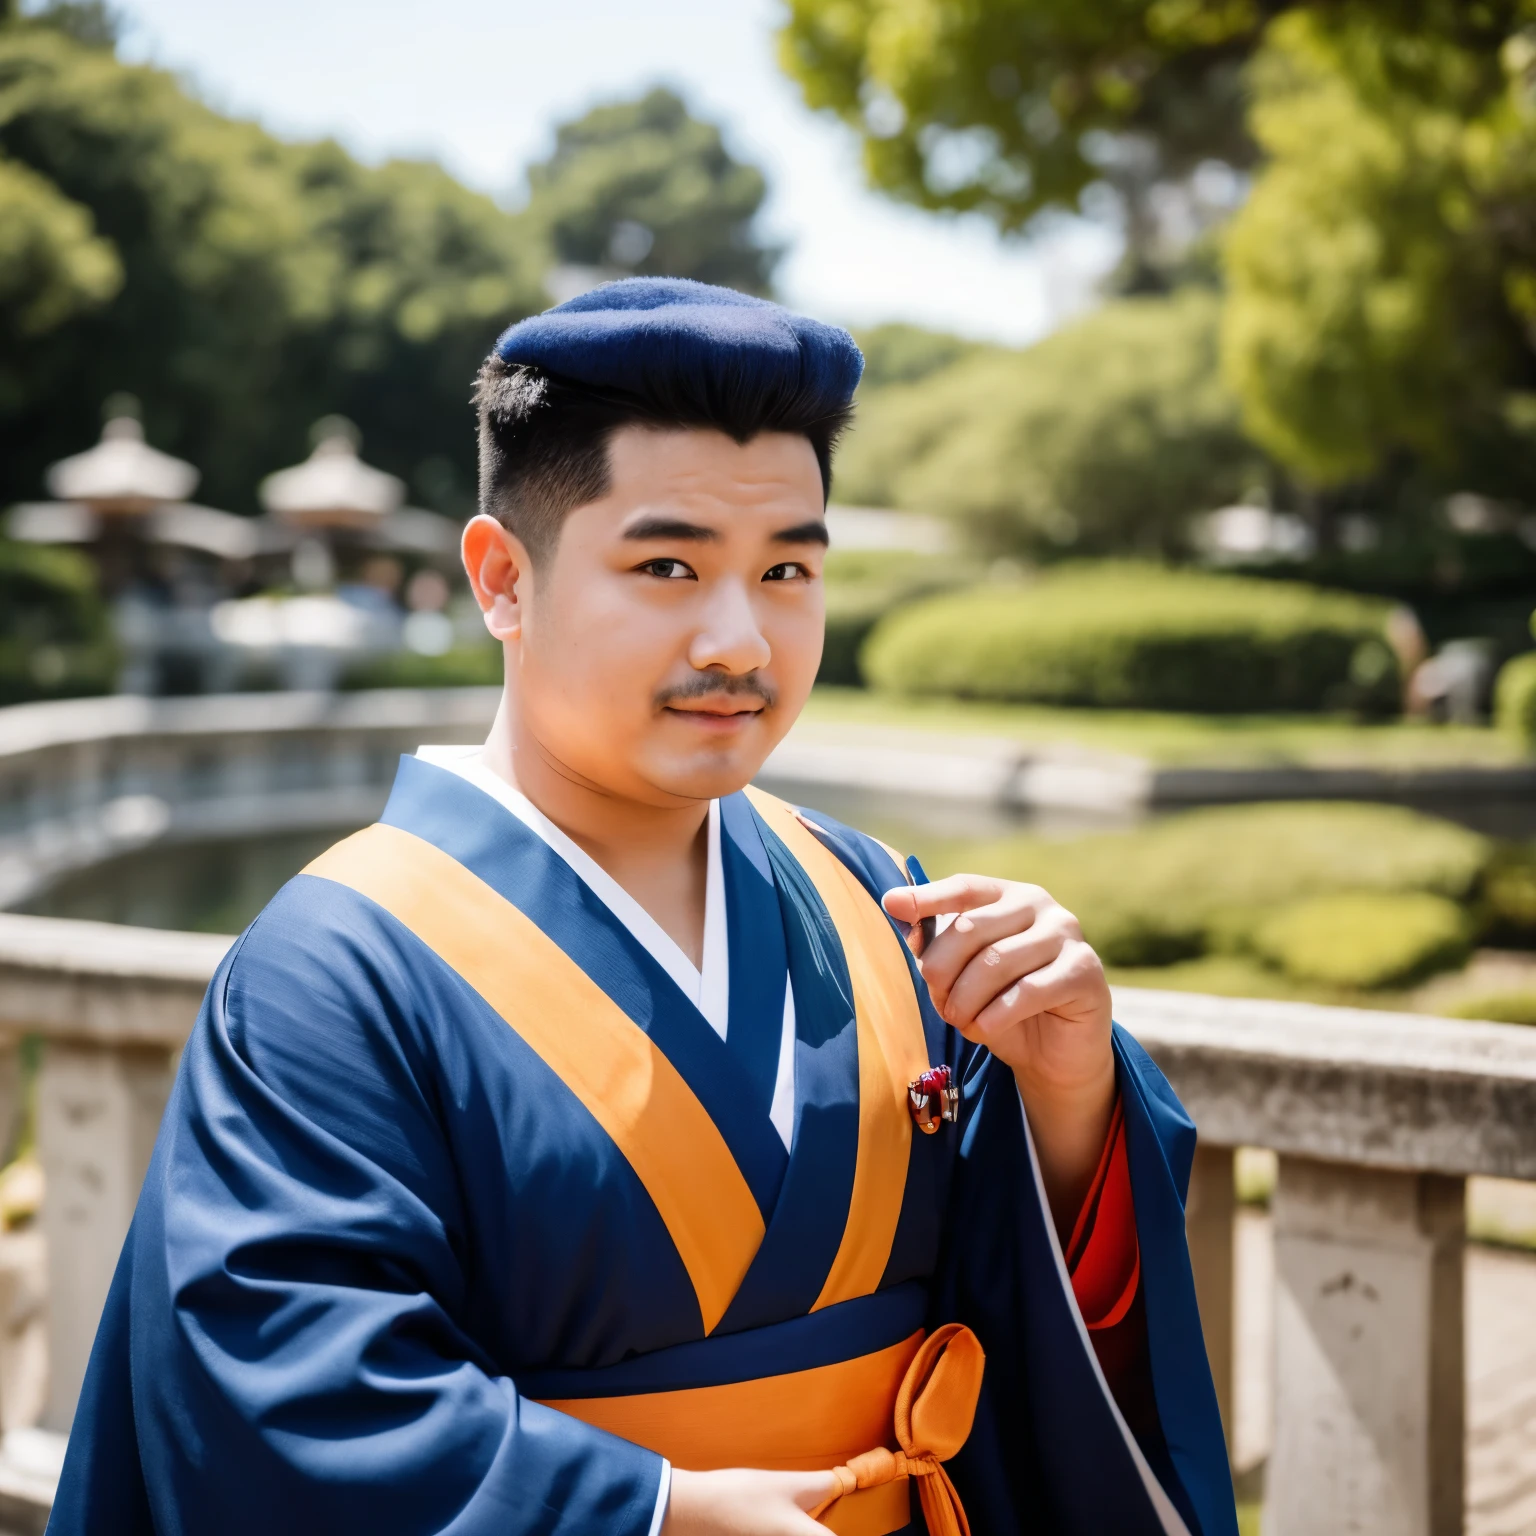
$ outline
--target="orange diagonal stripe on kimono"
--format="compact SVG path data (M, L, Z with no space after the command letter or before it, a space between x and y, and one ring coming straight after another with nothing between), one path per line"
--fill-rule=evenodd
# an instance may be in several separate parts
M304 872L350 887L385 909L450 966L534 1050L589 1111L624 1155L658 1209L693 1283L706 1332L713 1330L734 1296L765 1234L757 1204L718 1129L676 1068L638 1025L527 916L451 856L414 834L377 823L332 847Z
M900 940L880 907L843 862L802 824L788 804L750 787L751 802L809 875L837 931L849 969L856 1011L860 1094L858 1148L849 1211L840 1246L813 1310L876 1291L888 1262L904 1197L913 1126L907 1103L907 1085L930 1065L918 1005Z

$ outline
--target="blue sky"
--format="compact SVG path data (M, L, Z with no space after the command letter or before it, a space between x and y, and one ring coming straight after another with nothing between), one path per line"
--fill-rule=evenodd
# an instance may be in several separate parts
M723 124L733 149L765 167L774 190L765 216L768 233L792 246L779 281L786 300L822 317L861 325L894 318L1013 343L1032 339L1091 301L1095 279L1114 258L1106 234L1077 223L1027 242L1002 241L982 221L946 219L897 206L864 190L853 139L840 125L809 113L773 61L779 0L408 0L120 0L127 56L177 69L219 109L255 117L285 137L335 136L366 160L397 154L437 158L464 180L509 201L517 199L521 167L548 150L553 122L598 101L664 81L682 90L696 110Z

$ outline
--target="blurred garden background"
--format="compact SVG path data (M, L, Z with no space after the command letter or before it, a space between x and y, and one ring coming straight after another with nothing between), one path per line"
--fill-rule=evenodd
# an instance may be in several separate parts
M0 908L12 934L0 1054L0 1163L0 1525L21 1428L67 1429L100 1294L48 1297L41 1220L115 1255L139 1173L119 1210L43 1200L45 1165L84 1189L76 1129L116 1121L35 1086L87 1045L78 994L40 1055L35 981L92 978L103 1009L139 1007L127 976L184 982L186 1019L160 1042L166 1072L221 944L322 847L377 814L400 749L483 734L502 671L458 570L457 537L476 494L471 378L500 329L627 273L684 275L775 297L855 330L868 364L833 486L825 659L806 717L764 770L767 786L917 853L931 874L969 867L1041 883L1077 912L1128 1008L1226 1018L1225 1071L1268 1017L1303 1057L1370 1034L1356 1015L1288 1006L1309 1001L1454 1019L1367 1017L1401 1049L1349 1063L1324 1141L1265 1140L1285 1158L1339 1158L1332 1135L1381 1089L1369 1135L1440 1132L1415 1095L1426 1039L1499 1089L1464 1112L1496 1152L1402 1164L1467 1181L1466 1484L1434 1495L1475 1536L1536 1532L1536 1201L1529 1175L1518 1030L1461 1021L1536 1022L1536 2L1505 0L571 0L271 0L257 8L178 0L0 0ZM1279 1415L1322 1425L1308 1453L1376 1463L1278 1377L1273 1150L1213 1146L1191 1207L1196 1263L1248 1533ZM1319 1374L1364 1403L1420 1334L1462 1357L1460 1284L1451 1303ZM1432 1456L1381 1451L1402 1489ZM1389 1401L1379 1451L1418 1410ZM1246 1009L1166 991L1290 1000ZM65 1245L54 1278L86 1271ZM1460 1402L1437 1430L1461 1442Z
M969 742L1225 775L1218 805L1171 810L1154 796L1085 816L1026 807L967 825L878 799L861 809L940 871L968 864L1043 882L1076 910L1118 977L1148 985L1388 1005L1536 1023L1536 13L1522 0L1086 0L1069 7L1015 0L794 0L760 13L759 46L798 113L837 135L868 194L940 228L994 228L997 262L1081 252L1075 296L1026 326L996 305L956 330L924 321L923 299L852 319L869 364L834 488L827 650L807 728L847 741ZM795 242L774 227L772 179L729 120L659 76L559 117L505 195L490 195L433 160L371 156L230 110L191 73L144 62L131 4L0 4L0 431L0 703L89 695L494 685L501 669L456 570L456 533L475 495L468 381L499 328L623 273L669 273L796 299ZM269 844L243 884L222 853L122 876L138 893L174 885L149 919L180 927L238 927L303 853ZM33 898L32 909L82 916L119 911L94 870ZM1328 773L1373 773L1361 798L1327 794ZM1303 775L1272 799L1277 768Z

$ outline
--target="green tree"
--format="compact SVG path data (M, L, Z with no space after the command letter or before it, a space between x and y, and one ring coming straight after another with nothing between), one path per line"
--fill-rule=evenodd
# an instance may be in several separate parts
M835 113L858 132L871 185L925 208L986 213L1005 231L1019 230L1046 209L1099 210L1094 191L1113 190L1134 258L1125 286L1147 286L1159 259L1159 191L1182 186L1203 161L1249 166L1255 151L1245 127L1241 70L1274 6L1261 0L899 0L789 0L789 19L780 36L780 59L811 107Z
M0 159L0 321L4 326L4 362L0 364L0 407L19 400L24 393L38 343L66 321L112 297L122 284L122 269L113 246L96 235L90 211L62 196L52 184L22 165Z
M985 344L968 341L956 336L903 323L888 323L855 333L855 338L865 358L861 387L865 394L891 384L913 382L967 357L992 349Z
M1115 193L1129 248L1118 286L1132 291L1163 287L1219 249L1210 274L1227 285L1222 360L1250 436L1300 482L1326 542L1333 508L1361 500L1422 520L1445 491L1465 489L1536 504L1536 4L1528 0L831 0L791 0L780 54L812 106L837 113L860 133L871 184L930 209L982 210L1010 230L1054 208L1100 213L1106 188ZM1209 161L1252 176L1251 194L1215 241L1195 203Z
M1063 554L1134 550L1162 554L1185 549L1190 514L1224 505L1264 476L1264 464L1240 431L1238 403L1222 384L1216 361L1219 301L1209 290L1189 289L1168 299L1140 298L1117 301L1022 352L986 348L914 381L866 392L838 467L839 498L947 515L961 520L972 540L988 550Z
M501 328L548 303L542 288L543 252L519 218L459 184L434 162L391 161L377 168L361 167L331 142L307 147L300 156L297 179L315 248L315 266L324 276L319 320L299 323L281 365L287 379L315 378L327 404L289 429L297 451L316 415L338 410L360 425L368 458L404 477L424 503L457 515L472 511L476 471L468 384Z
M1164 287L1188 240L1226 211L1234 183L1195 175L1209 161L1246 171L1259 157L1247 120L1244 70L1274 18L1299 6L1332 15L1373 17L1408 36L1445 38L1468 48L1496 51L1503 38L1529 21L1528 0L788 0L789 18L780 36L780 59L811 107L835 113L858 132L871 185L929 209L984 211L1006 230L1019 230L1046 209L1103 212L1103 191L1113 192L1129 248L1122 288Z
M169 73L122 64L90 27L92 6L57 15L0 21L0 334L25 338L0 373L0 498L36 495L44 465L94 438L102 399L124 389L143 400L149 437L203 469L202 497L217 505L251 507L260 475L305 453L310 422L339 409L361 425L368 454L436 502L466 504L475 469L466 400L475 365L500 327L541 305L540 251L516 216L458 185L437 166L405 162L363 168L332 143L292 146L198 103ZM25 220L5 216L12 203L30 209Z
M1394 28L1369 15L1324 16L1298 12L1276 22L1253 69L1253 127L1268 159L1250 200L1235 218L1226 242L1228 297L1223 354L1253 436L1315 486L1362 480L1404 460L1420 464L1449 487L1536 498L1536 60L1536 44L1514 32L1497 48Z
M678 94L658 87L638 99L602 105L558 127L553 155L528 169L531 195L527 214L561 263L695 279L766 294L780 251L762 242L753 229L767 189L763 172L732 157L717 127L692 116Z

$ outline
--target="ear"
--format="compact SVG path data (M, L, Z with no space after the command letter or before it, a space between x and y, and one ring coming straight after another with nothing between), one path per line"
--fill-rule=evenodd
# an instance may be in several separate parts
M502 642L520 638L522 617L520 594L532 577L527 551L518 539L493 518L485 514L477 514L465 525L461 546L463 564L488 631Z

